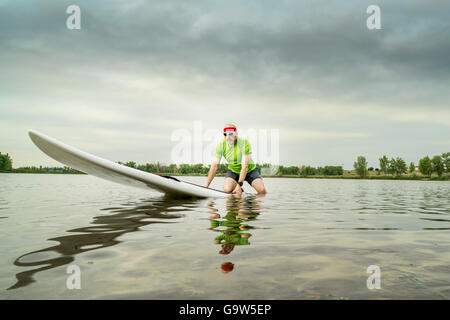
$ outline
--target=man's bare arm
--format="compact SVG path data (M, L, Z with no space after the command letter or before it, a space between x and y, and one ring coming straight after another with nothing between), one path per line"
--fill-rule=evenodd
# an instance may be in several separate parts
M245 181L245 177L246 177L249 164L250 158L250 154L246 155L245 154L242 158L241 166L241 170L238 182L242 182Z
M219 167L220 161L221 160L216 158L211 165L208 175L207 181L205 185L206 188L207 186L207 189L214 178Z
M241 164L241 171L240 173L238 182L242 182L245 181L245 177L246 177L250 159L250 154L243 156ZM233 193L241 194L242 192L242 188L240 187L238 183L233 191Z

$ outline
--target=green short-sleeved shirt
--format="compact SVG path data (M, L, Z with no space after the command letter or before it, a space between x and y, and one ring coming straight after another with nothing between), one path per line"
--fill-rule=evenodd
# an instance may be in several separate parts
M236 233L229 235L223 234L219 236L215 237L215 239L213 240L219 241L219 244L225 244L246 245L250 245L249 238L252 235L248 233ZM243 237L243 235L247 235L249 237Z
M243 155L251 154L251 146L248 140L243 138L238 137L236 143L230 147L224 138L217 146L215 153L216 158L220 159L224 157L228 163L228 169L239 175L242 167L241 163ZM256 166L250 156L249 166L248 166L247 172L251 172Z

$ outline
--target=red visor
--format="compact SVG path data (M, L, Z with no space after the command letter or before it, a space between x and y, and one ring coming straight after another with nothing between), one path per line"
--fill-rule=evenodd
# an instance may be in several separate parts
M225 127L223 130L223 132L226 132L228 130L236 131L236 128L232 127Z

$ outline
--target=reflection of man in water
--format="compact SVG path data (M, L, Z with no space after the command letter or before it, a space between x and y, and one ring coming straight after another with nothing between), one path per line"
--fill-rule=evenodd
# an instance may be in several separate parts
M234 268L234 264L230 262L226 262L221 265L222 272L225 273L231 272Z
M223 232L223 234L219 236L214 239L214 243L218 244L222 244L222 250L218 252L221 254L226 255L230 253L234 248L235 245L250 245L248 238L252 235L248 233L245 233L237 232L234 230L228 230Z
M248 238L252 235L246 231L253 228L245 224L243 224L243 220L246 220L241 217L238 220L238 215L241 215L241 210L232 210L228 207L229 210L225 216L223 220L215 220L221 216L215 213L214 219L210 220L211 225L210 230L221 233L219 236L215 237L214 242L216 244L222 244L222 249L219 254L227 255L234 249L235 245L250 245ZM246 215L250 216L255 217L256 215L249 214L248 210L246 210ZM219 227L225 227L226 229L218 230Z
M226 206L227 213L223 218L223 220L219 220L221 217L218 209L214 208L214 201L207 204L212 214L209 218L210 220L210 225L209 230L220 233L221 234L214 238L214 244L221 244L221 249L218 254L227 255L232 252L236 245L250 245L249 239L251 235L247 230L255 228L245 223L246 222L256 220L256 219L260 213L261 207L256 203L258 202L254 197L243 198L230 197L227 201ZM230 262L226 262L221 265L221 269L223 273L231 272L234 268L234 264Z

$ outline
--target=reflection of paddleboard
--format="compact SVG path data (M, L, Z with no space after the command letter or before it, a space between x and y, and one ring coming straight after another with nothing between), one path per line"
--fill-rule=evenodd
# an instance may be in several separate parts
M209 197L226 197L231 194L222 191L209 188L187 182L181 181L174 177L154 174L128 167L90 154L63 143L55 139L40 133L33 130L29 130L29 136L36 146L49 156L54 159L70 167L91 175L115 182L145 189L155 189L167 194L200 197L204 198Z

